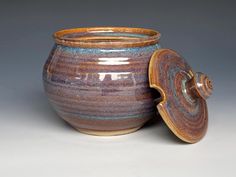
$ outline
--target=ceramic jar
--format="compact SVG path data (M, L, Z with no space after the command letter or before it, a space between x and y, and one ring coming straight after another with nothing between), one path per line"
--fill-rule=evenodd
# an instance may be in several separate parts
M100 28L81 28L64 30L54 33L55 44L44 66L43 74L43 78L45 90L50 102L60 117L61 117L79 131L84 133L96 135L116 135L129 133L135 131L141 127L149 120L154 117L155 111L154 100L156 96L149 86L148 75L148 68L150 59L154 51L159 48L159 40L160 36L159 32L153 30L138 28L98 27Z

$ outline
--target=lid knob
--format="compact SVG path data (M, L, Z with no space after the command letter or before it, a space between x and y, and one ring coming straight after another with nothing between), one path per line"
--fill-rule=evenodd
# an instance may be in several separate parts
M188 90L189 90L191 95L196 97L200 97L204 99L205 100L212 94L213 88L212 82L209 78L208 76L203 73L199 72L197 72L193 75L195 76L188 82L187 83Z

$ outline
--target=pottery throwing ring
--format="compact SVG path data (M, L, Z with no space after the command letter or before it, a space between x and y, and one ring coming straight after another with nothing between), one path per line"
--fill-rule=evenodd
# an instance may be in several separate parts
M205 100L211 95L213 89L211 80L204 74L199 72L194 73L192 69L180 55L174 51L169 49L158 49L152 56L149 66L149 77L150 87L155 89L159 91L161 95L161 100L157 107L160 114L164 121L171 130L177 137L186 142L190 143L194 143L199 141L205 134L207 129L208 121L208 114L207 105Z

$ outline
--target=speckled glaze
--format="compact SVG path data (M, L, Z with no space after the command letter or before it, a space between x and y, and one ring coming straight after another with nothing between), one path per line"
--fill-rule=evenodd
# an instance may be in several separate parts
M161 49L154 52L154 53L150 61L149 70L149 77L150 87L157 89L161 94L161 101L157 106L158 110L166 124L171 129L174 134L182 140L189 143L194 143L199 141L205 134L207 130L208 120L208 112L207 108L206 99L211 95L213 87L210 79L204 74L199 72L195 73L192 70L192 69L182 57L174 51L169 49Z
M156 96L154 92L149 88L148 75L148 69L149 61L154 51L159 48L159 39L160 35L158 32L146 29L136 28L122 28L106 27L104 28L83 28L64 30L55 33L54 36L56 43L51 52L45 64L43 72L43 78L45 90L50 102L58 114L66 121L81 132L96 135L115 135L129 133L138 129L154 116L155 112L155 106L153 101Z

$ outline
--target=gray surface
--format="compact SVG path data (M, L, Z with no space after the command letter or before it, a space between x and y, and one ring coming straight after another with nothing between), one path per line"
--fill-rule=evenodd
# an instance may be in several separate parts
M0 176L4 177L23 176L21 177L62 176L70 177L77 176L85 177L90 176L98 177L139 176L189 176L236 176L236 127L235 109L236 73L235 69L236 61L235 57L236 5L235 1L168 1L137 1L133 2L127 1L86 1L82 2L76 1L34 1L19 1L14 2L9 0L0 4ZM158 123L148 126L133 134L115 137L94 137L78 133L56 116L48 104L42 88L41 75L42 67L53 44L51 34L58 29L85 26L131 26L152 28L158 30L162 33L161 46L174 49L182 54L196 71L202 71L211 76L214 81L214 95L208 100L210 122L207 136L199 143L192 145L187 145L180 142L173 136L163 124Z

